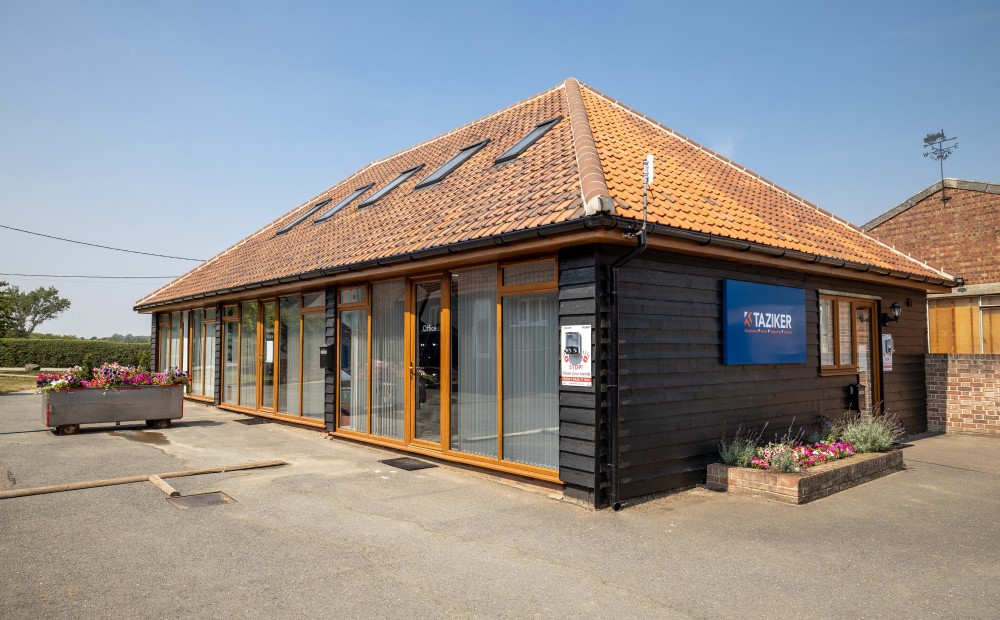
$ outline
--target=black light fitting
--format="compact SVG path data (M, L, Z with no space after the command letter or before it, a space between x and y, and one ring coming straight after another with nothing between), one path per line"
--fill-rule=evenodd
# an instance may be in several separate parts
M881 324L883 327L888 326L889 322L898 322L901 311L901 307L898 301L894 301L889 309L890 313L881 313Z

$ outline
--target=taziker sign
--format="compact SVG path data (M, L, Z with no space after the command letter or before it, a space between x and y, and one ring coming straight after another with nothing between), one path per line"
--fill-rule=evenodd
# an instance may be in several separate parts
M806 359L805 289L759 284L733 280L723 280L723 355L725 364L804 363Z

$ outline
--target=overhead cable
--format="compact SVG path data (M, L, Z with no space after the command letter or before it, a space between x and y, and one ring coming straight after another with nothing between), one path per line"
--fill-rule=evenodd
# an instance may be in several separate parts
M6 229L51 239L110 250L149 256L191 261L202 262L204 259L191 258L159 254L118 248L97 244L73 240L40 233L17 228L0 224L0 228Z
M89 275L66 275L44 274L1 273L0 276L11 277L25 277L48 278L76 278L99 279L173 279L178 276L115 276Z

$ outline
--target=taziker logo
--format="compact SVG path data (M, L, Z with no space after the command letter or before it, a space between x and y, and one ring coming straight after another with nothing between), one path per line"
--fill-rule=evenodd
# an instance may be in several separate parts
M792 318L791 314L749 311L744 311L744 331L750 333L782 333L791 334L793 329Z

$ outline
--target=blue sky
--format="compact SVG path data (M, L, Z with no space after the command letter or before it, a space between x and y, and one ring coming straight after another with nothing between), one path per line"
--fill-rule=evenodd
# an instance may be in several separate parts
M993 2L524 2L478 3L188 2L0 1L0 224L94 243L206 259L370 162L557 85L572 75L819 205L861 224L938 180L937 164L921 156L923 135L944 128L961 146L946 163L945 176L1000 182L1000 5ZM196 264L86 248L0 229L0 272L156 276L181 274ZM0 277L23 288L56 285L74 307L38 330L87 336L149 332L149 318L132 313L133 302L165 281L108 282Z

